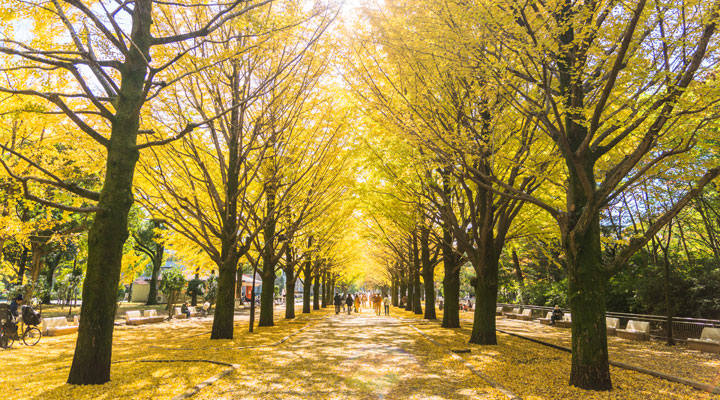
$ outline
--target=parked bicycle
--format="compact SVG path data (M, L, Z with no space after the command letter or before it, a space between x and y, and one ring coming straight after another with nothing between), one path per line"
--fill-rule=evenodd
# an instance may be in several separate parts
M15 341L21 341L28 346L34 346L39 342L42 335L41 330L37 327L41 321L40 313L36 312L32 307L28 305L22 307L22 318L21 329L15 321L12 315L8 304L0 304L0 348L8 349L13 345Z

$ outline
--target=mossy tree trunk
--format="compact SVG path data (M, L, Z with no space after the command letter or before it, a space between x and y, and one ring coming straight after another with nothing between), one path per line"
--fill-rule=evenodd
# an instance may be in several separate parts
M152 14L152 2L148 0L139 0L134 3L131 36L133 44L120 68L121 84L115 108L116 112L111 128L111 135L107 148L107 162L104 182L97 205L102 211L96 214L88 234L87 272L84 281L80 325L73 359L68 378L70 384L101 384L109 381L112 353L112 341L116 303L124 244L128 237L128 214L133 203L133 179L136 164L139 158L139 151L136 145L140 121L140 112L145 101L144 88L150 57Z

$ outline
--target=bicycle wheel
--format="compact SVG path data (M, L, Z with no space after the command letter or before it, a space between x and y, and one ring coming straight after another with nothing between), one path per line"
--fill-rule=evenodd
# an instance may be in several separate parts
M32 346L36 345L39 341L41 337L41 331L36 327L31 327L26 329L23 336L23 340L24 344L28 346Z
M3 333L0 333L0 347L6 349L8 349L13 346L14 340L7 335Z

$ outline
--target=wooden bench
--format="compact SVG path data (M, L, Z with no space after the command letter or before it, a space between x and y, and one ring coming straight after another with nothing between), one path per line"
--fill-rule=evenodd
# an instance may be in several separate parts
M501 316L503 313L503 307L496 307L496 316Z
M555 326L563 328L571 328L572 326L572 317L570 313L568 313L563 315L563 319L555 322Z
M157 311L153 309L145 310L142 316L139 310L126 311L125 316L127 325L140 325L144 324L160 322L164 321L165 317L157 315Z
M720 353L720 328L705 327L702 331L700 339L688 339L688 344L690 349L714 353Z
M607 335L610 336L615 336L617 328L619 328L620 321L619 318L616 318L606 317L606 327Z
M650 323L641 321L629 320L626 329L616 329L616 333L618 337L625 339L634 340L640 340L644 341L650 339Z
M180 319L185 319L187 318L187 314L181 312L181 307L174 307L174 313L173 318ZM190 312L190 317L197 317L202 315L201 311L197 311L195 307L189 305L188 309Z
M552 311L548 311L545 318L540 318L536 320L538 322L544 325L549 325L551 321L551 318L553 313Z
M503 312L503 315L508 318L514 319L516 316L520 314L521 309L518 307L514 308L513 308L512 312Z
M66 317L54 317L52 318L43 318L41 324L41 330L43 335L48 336L57 336L70 334L75 333L79 330L77 325L69 325Z

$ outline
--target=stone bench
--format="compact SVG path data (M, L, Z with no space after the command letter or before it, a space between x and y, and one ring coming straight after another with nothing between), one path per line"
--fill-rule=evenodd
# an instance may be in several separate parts
M532 310L530 309L524 309L521 314L517 314L515 317L515 318L520 320L531 321L532 319Z
M501 316L503 313L503 307L496 307L496 316Z
M126 311L125 316L127 325L139 325L151 323L161 322L165 320L165 317L161 316L158 316L157 311L153 309L149 309L144 311L142 317L139 310Z
M555 326L563 328L571 328L572 326L572 315L569 313L565 314L564 313L563 319L555 322Z
M508 318L514 319L516 316L520 314L521 310L519 307L515 307L517 308L513 308L512 312L503 312L503 315Z
M54 317L52 318L43 318L41 324L41 331L43 335L48 336L57 336L70 334L75 333L79 330L77 325L69 325L66 317Z
M551 319L553 313L552 311L548 311L545 318L540 318L536 320L538 322L544 325L550 325Z
M618 337L625 339L632 340L639 340L644 341L650 339L650 323L640 321L630 320L627 325L625 329L616 329L616 333Z
M185 319L187 318L187 314L181 312L181 307L174 307L174 309L173 318L180 319ZM190 312L190 317L197 317L202 315L201 311L196 310L196 308L192 306L189 306L188 309Z
M607 335L610 336L614 336L616 335L616 331L619 326L620 321L619 318L616 318L606 317L606 327Z
M702 331L700 339L688 339L688 344L690 349L714 353L720 353L720 328L705 327Z

